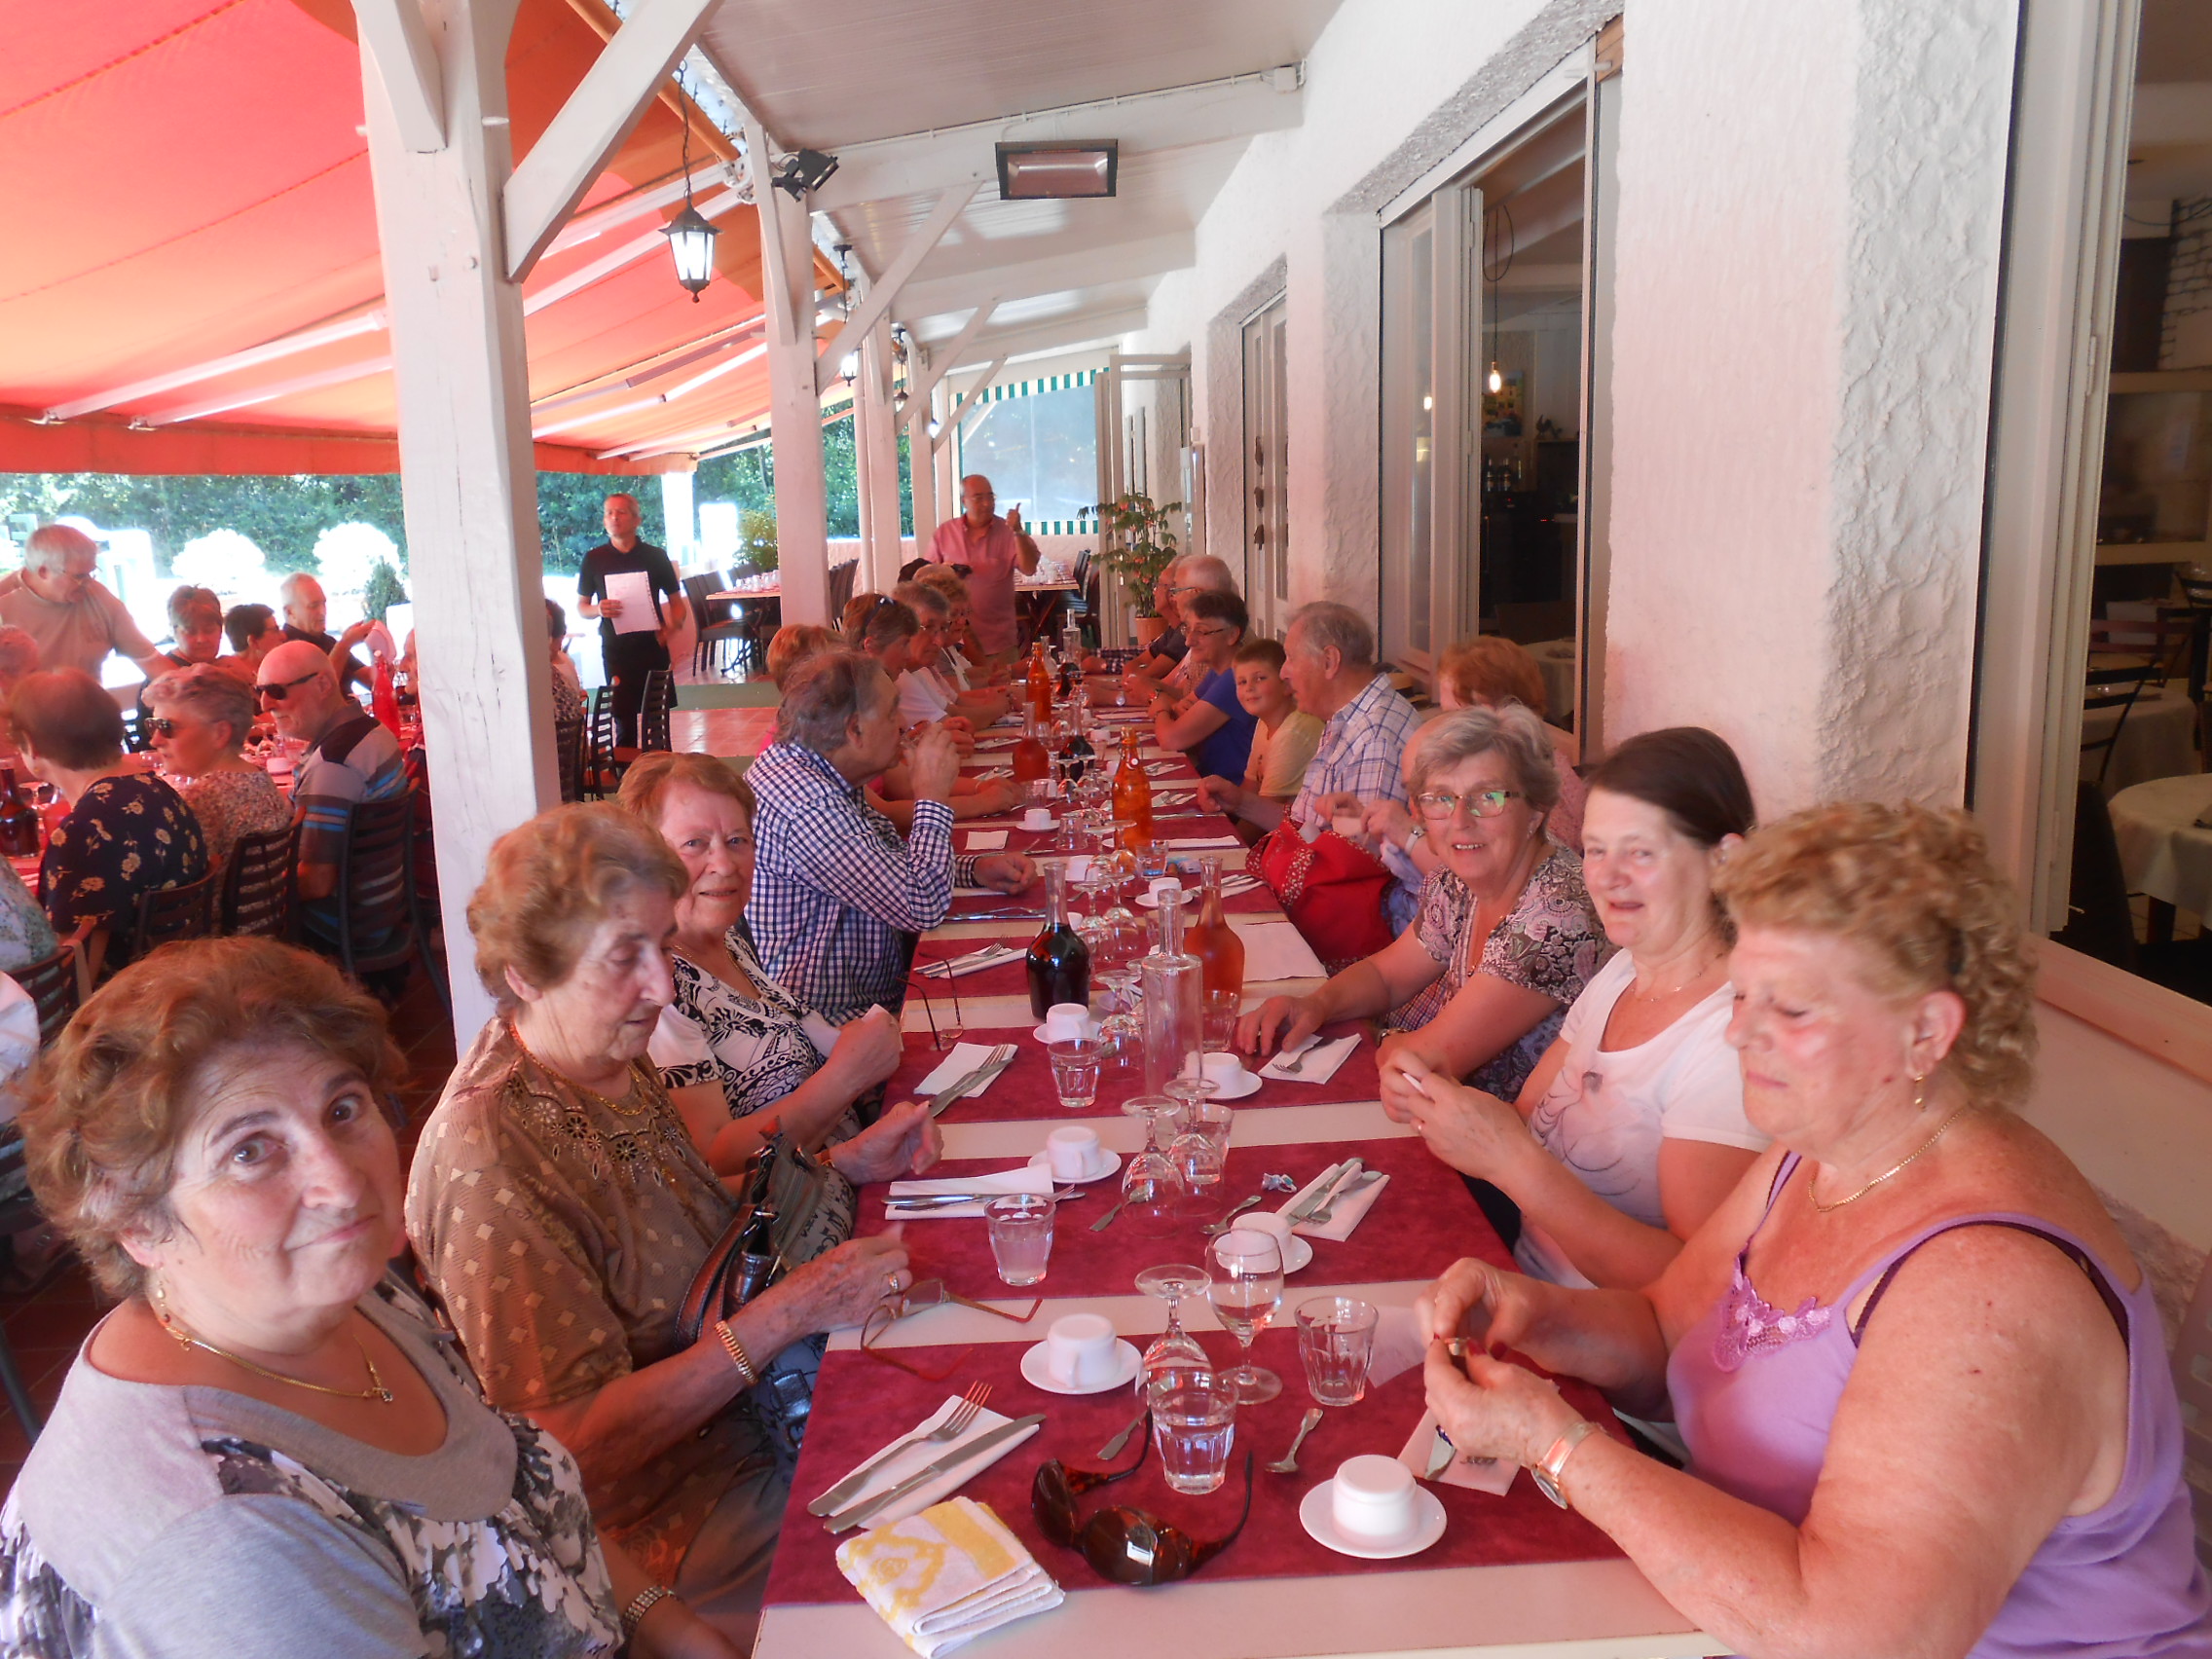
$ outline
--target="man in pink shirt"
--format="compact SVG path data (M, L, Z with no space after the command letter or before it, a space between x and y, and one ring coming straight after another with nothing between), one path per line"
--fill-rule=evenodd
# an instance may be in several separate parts
M1002 518L995 513L995 493L987 476L970 475L963 480L964 515L940 525L932 541L930 555L932 563L968 566L972 628L979 646L994 662L1009 659L1018 646L1014 591L1015 571L1030 575L1038 570L1039 548L1022 527L1018 506Z

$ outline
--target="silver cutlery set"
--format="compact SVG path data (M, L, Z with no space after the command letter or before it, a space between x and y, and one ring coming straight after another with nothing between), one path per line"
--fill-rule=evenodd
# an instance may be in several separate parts
M970 1092L982 1092L1014 1061L1018 1051L1014 1044L998 1044L983 1064L932 1096L929 1102L930 1117L937 1117Z

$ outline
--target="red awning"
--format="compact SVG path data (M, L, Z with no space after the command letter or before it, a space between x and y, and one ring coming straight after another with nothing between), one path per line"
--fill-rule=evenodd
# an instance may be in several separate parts
M20 0L0 3L0 220L13 228L0 258L0 470L219 473L395 470L394 395L382 328L44 424L46 412L377 310L382 280L350 7L342 0L107 0L93 13ZM740 204L719 216L719 277L696 305L677 284L663 248L535 311L528 321L531 388L540 429L539 465L550 469L664 471L689 464L686 457L601 458L653 438L685 438L695 450L757 424L767 406L765 364L756 357L673 401L635 408L756 344L757 329L716 353L667 368L696 343L741 335L758 316L758 231L752 206ZM525 154L594 58L614 19L596 0L522 0L507 63L515 152ZM585 211L678 176L682 126L665 102L655 102L586 199ZM526 286L526 302L666 222L672 205L628 220L543 259ZM693 125L692 166L711 162L720 137Z

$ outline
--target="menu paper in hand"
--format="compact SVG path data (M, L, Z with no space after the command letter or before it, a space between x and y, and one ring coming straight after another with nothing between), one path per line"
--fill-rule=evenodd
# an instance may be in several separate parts
M619 602L622 608L619 615L612 619L613 628L618 635L658 630L660 618L654 603L649 574L643 571L618 571L608 573L606 597Z
M1310 1041L1306 1045L1283 1051L1258 1072L1265 1080L1314 1085L1326 1084L1358 1045L1359 1035L1353 1034L1326 1042ZM1279 1069L1285 1059L1296 1059L1301 1067L1295 1073ZM1248 953L1247 978L1251 977Z
M993 1629L1060 1604L1065 1594L987 1506L957 1496L892 1525L862 1532L837 1547L838 1568L910 1649L931 1659Z
M1054 1191L1050 1165L1023 1165L1014 1169L979 1176L892 1181L886 1197L890 1200L946 1194L1030 1194L1048 1198ZM985 1213L982 1200L924 1209L903 1209L886 1202L886 1219L905 1220L977 1218Z

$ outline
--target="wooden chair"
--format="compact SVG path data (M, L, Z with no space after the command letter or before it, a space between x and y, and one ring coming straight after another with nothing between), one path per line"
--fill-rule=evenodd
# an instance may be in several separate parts
M288 829L241 836L234 848L225 875L218 906L218 931L225 936L266 937L289 941L294 936L294 883L296 861L296 829Z
M418 958L450 1014L451 996L423 926L415 884L416 804L413 788L388 800L356 803L350 810L347 836L340 849L331 915L326 920L305 911L310 933L350 977L401 968Z
M2183 1416L2183 1469L2192 1490L2197 1556L2202 1565L2212 1568L2212 1260L2197 1279L2197 1284L2172 1353L2173 1375Z
M38 1010L41 1045L52 1045L81 1004L76 949L66 943L47 958L11 972L10 976L31 997Z
M133 959L141 957L166 942L207 937L213 930L218 877L212 873L194 881L140 894L132 936Z

